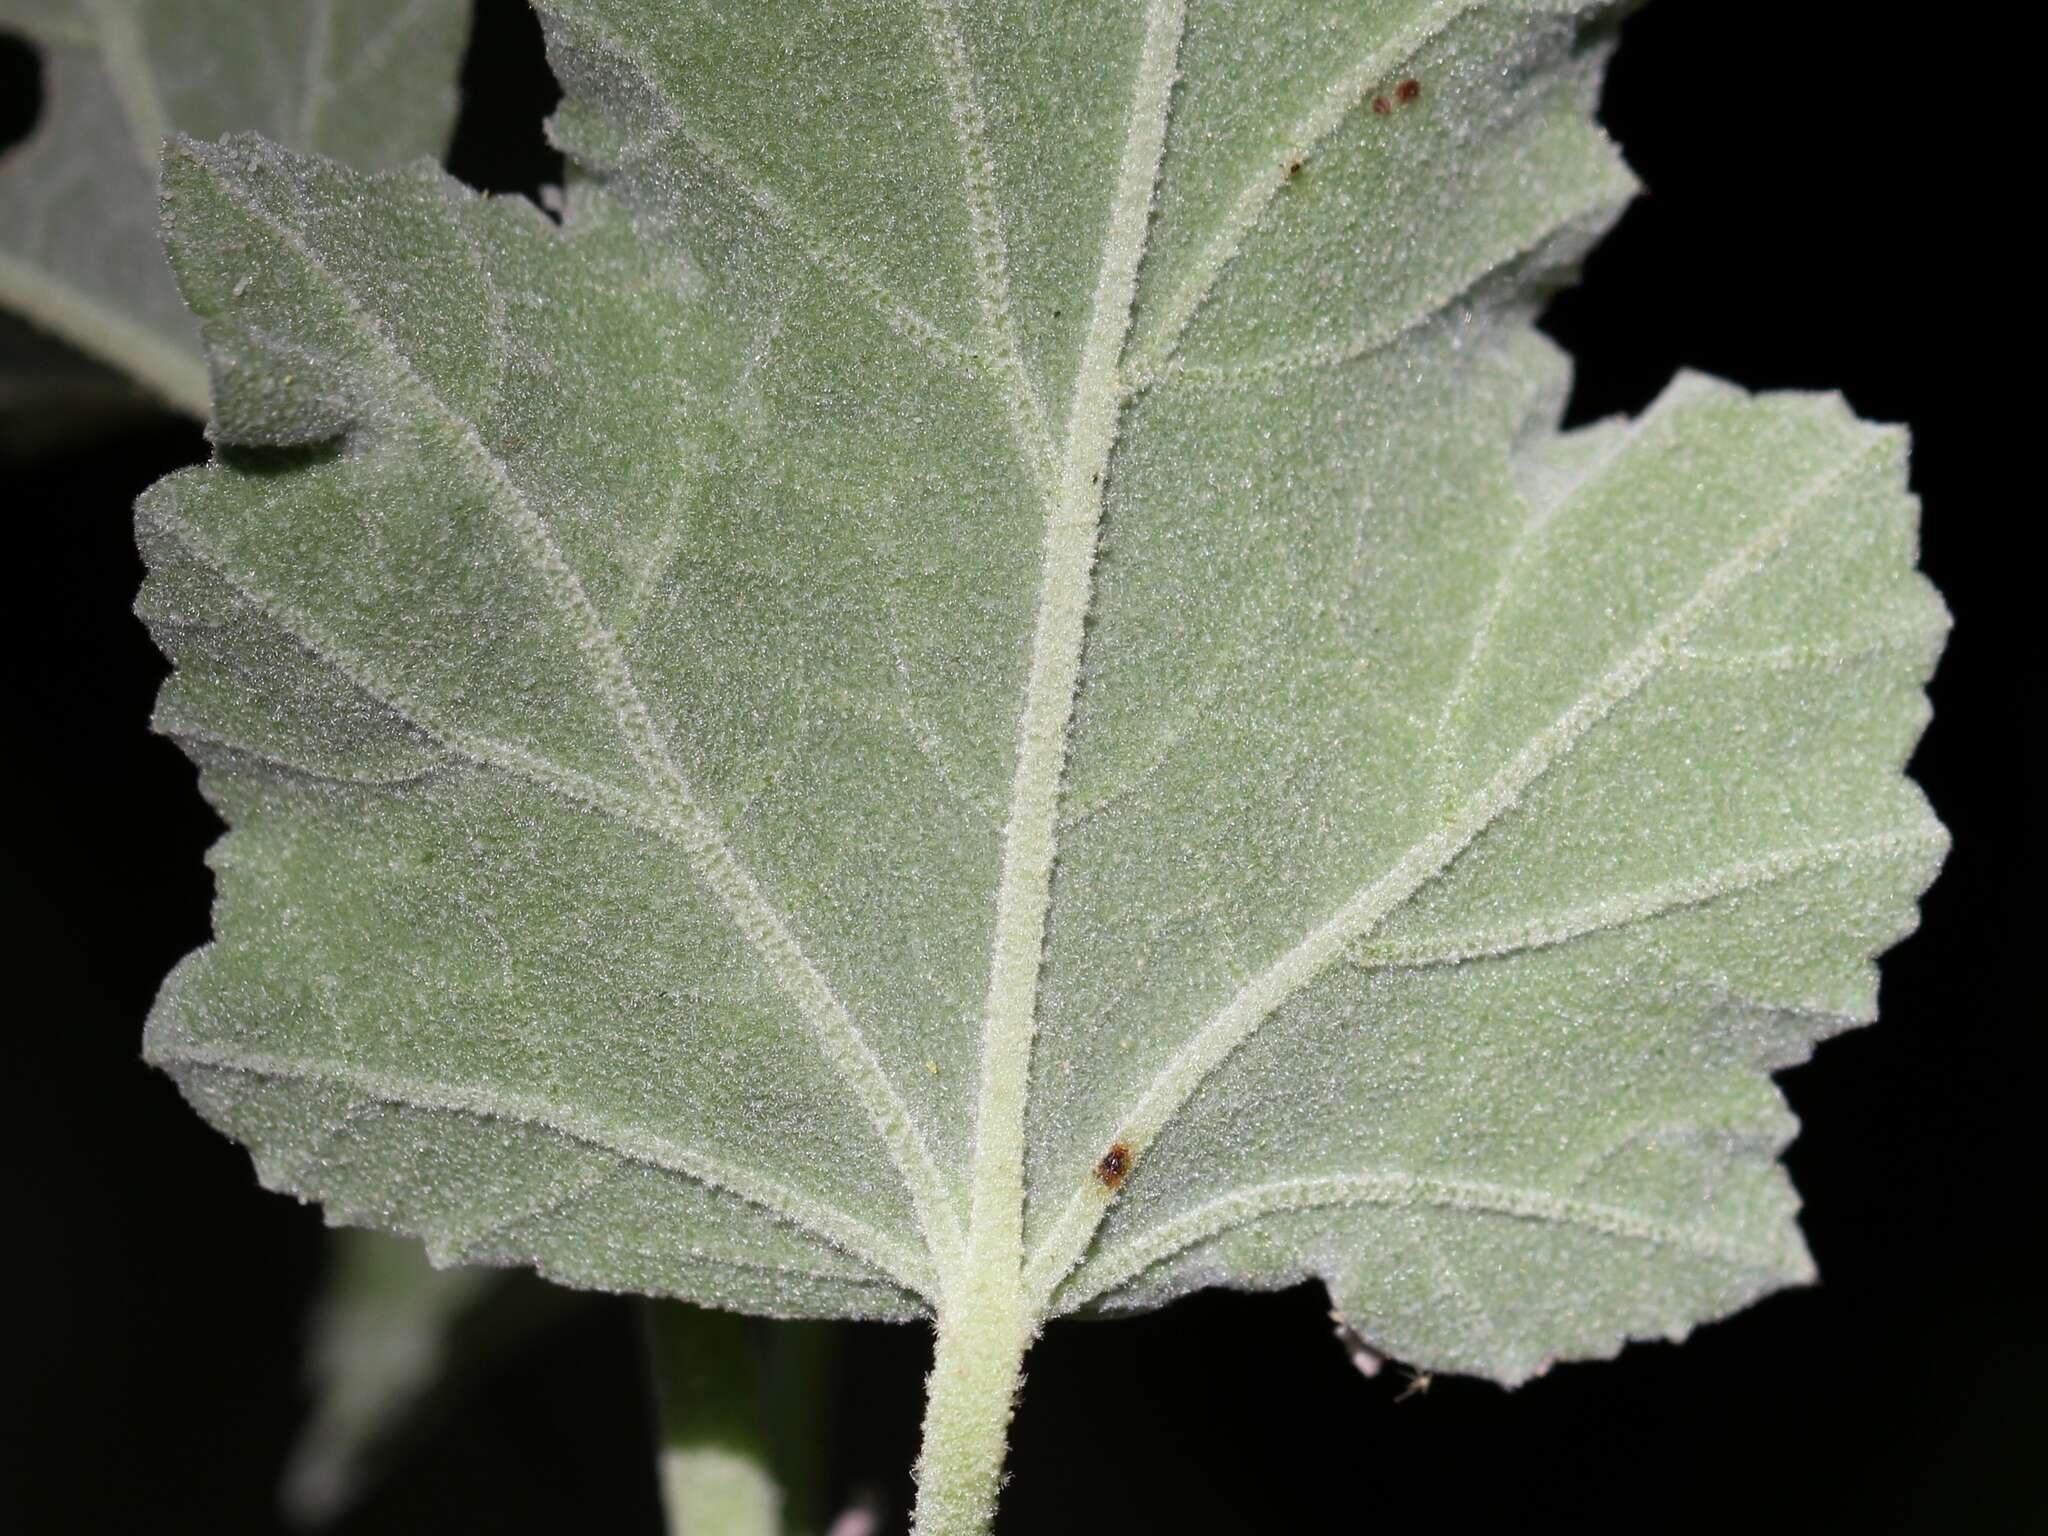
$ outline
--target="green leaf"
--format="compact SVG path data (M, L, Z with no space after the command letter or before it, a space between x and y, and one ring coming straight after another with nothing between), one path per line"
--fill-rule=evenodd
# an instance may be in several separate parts
M1901 433L1859 424L1839 401L1680 379L1642 419L1560 431L1569 372L1533 317L1633 185L1591 118L1607 36L1597 6L1413 3L1298 15L1283 6L750 6L744 19L632 0L551 0L540 7L567 96L555 133L583 169L562 225L419 168L368 178L246 138L174 150L171 254L214 361L218 458L144 498L145 613L179 668L159 710L233 830L217 851L219 938L173 974L147 1048L274 1185L461 1258L773 1315L939 1318L923 1529L985 1521L1021 1350L1047 1316L1320 1275L1364 1342L1418 1365L1521 1381L1550 1362L1685 1330L1810 1273L1778 1153L1794 1126L1769 1074L1873 1011L1875 954L1908 930L1945 839L1902 772L1947 618L1918 574Z
M477 1269L436 1270L426 1264L416 1244L369 1231L340 1231L329 1245L330 1270L313 1318L308 1370L315 1406L294 1447L282 1490L285 1506L301 1524L325 1523L354 1501L372 1474L372 1464L446 1378L452 1341L458 1325L504 1283L505 1275Z
M755 1321L672 1302L647 1303L645 1317L657 1415L657 1472L670 1530L712 1536L813 1536L820 1528L821 1470L831 1433L827 1400L832 1372L833 1333L826 1324Z
M21 31L42 53L44 112L31 137L0 160L0 301L103 362L128 372L173 405L203 415L207 390L190 322L163 262L156 236L158 158L167 133L213 136L236 130L258 130L276 141L377 169L442 149L454 121L456 72L468 19L464 0L73 0L0 0L0 30Z

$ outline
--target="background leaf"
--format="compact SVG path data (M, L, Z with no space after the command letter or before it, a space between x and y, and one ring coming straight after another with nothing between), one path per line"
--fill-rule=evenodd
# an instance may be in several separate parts
M20 31L42 51L44 114L29 138L0 159L0 301L104 363L128 372L174 406L203 415L208 397L190 321L165 268L157 239L157 161L164 136L255 130L280 143L375 169L444 149L456 108L455 80L468 14L467 0L270 0L255 6L233 0L0 0L0 30Z
M431 1409L471 1387L482 1358L523 1337L558 1313L569 1294L505 1271L432 1268L413 1242L371 1231L343 1230L332 1234L325 1287L312 1319L307 1372L314 1401L286 1468L282 1491L283 1505L298 1524L327 1525L347 1510L408 1447L428 1432Z
M826 1528L819 1474L828 1460L833 1434L828 1405L837 1336L829 1324L762 1321L664 1301L643 1308L657 1416L657 1471L669 1524L675 1530L716 1532L723 1536L812 1536ZM833 1521L830 1536L859 1524L858 1513Z

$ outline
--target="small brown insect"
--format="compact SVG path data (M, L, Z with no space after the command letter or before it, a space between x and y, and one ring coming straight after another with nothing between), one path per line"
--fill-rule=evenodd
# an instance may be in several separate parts
M1286 179L1291 180L1298 176L1304 167L1304 163L1302 159L1297 158L1290 161L1286 168Z
M1388 115L1392 110L1392 106L1385 96L1376 96L1372 102L1372 109L1375 114L1383 116Z
M1112 1145L1095 1166L1095 1176L1110 1191L1116 1191L1128 1176L1134 1161L1133 1153L1126 1143L1119 1141Z
M1419 98L1422 90L1421 83L1416 78L1409 78L1400 82L1395 91L1395 100L1402 105L1411 104Z

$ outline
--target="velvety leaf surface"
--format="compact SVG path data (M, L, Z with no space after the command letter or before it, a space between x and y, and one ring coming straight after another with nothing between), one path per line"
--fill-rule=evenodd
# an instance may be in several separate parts
M217 850L219 938L171 978L148 1049L278 1186L343 1220L422 1234L438 1259L533 1264L559 1279L784 1315L916 1316L1009 1272L1030 1317L1321 1276L1360 1335L1405 1360L1513 1380L1634 1336L1673 1335L1810 1272L1777 1154L1794 1127L1768 1074L1873 1010L1873 956L1907 929L1944 837L1901 773L1947 618L1918 574L1901 435L1857 423L1839 402L1680 379L1641 420L1558 431L1569 374L1533 317L1632 184L1591 118L1606 35L1601 7L1554 3L1203 6L669 5L553 0L540 7L568 97L554 129L582 170L559 227L524 202L477 199L425 166L369 178L247 138L176 148L165 169L172 260L209 348L220 456L144 499L145 615L180 667L160 707L234 831Z
M163 261L157 237L157 171L162 140L173 132L209 137L236 130L258 131L277 142L376 169L442 150L454 119L456 72L468 18L464 0L18 0L0 0L0 30L24 34L43 55L43 114L30 138L0 160L0 300L98 359L130 373L170 402L200 415L206 408L205 382L191 324Z

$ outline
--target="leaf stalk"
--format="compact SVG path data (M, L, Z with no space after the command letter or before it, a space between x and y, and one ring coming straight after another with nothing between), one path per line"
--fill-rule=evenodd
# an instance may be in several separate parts
M932 1372L927 1381L927 1407L916 1474L917 1494L912 1536L984 1536L993 1521L1007 1451L1008 1433L1022 1379L1023 1358L1035 1333L1032 1316L1011 1275L1002 1283L981 1286L940 1309Z

